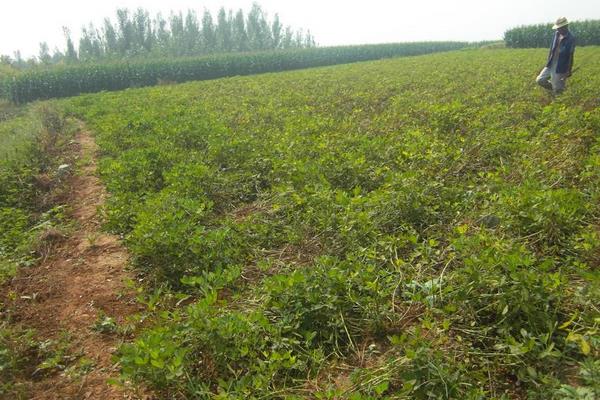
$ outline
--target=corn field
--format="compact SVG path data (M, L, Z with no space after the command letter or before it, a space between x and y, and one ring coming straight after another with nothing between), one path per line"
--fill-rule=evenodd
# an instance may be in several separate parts
M132 87L140 87L156 85L160 82L183 82L195 80L206 80L230 76L256 74L347 63L403 56L411 56L459 49L468 45L463 42L423 42L374 45L348 46L250 53L218 55L198 58L185 58L173 60L162 60L142 62L123 62L107 64L90 64L29 71L12 78L0 81L0 93L6 98L16 103L26 103L34 100L73 96L77 94L119 90Z
M530 48L549 47L554 33L552 28L553 24L540 24L517 27L506 31L504 37L507 47L516 48ZM600 20L588 20L582 21L571 22L569 28L576 38L576 42L578 46L600 45Z

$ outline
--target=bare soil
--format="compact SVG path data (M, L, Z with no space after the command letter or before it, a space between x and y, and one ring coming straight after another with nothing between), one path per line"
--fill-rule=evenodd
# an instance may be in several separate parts
M129 256L118 237L101 231L98 210L106 198L106 191L96 175L96 159L97 147L91 134L83 129L76 135L75 142L76 157L83 166L68 178L70 189L67 201L75 226L74 230L63 237L54 238L48 254L40 264L32 268L23 268L13 282L11 289L17 295L12 311L12 319L17 323L37 331L38 339L64 340L69 337L69 353L74 355L73 360L91 359L92 368L79 374L57 373L32 383L32 399L99 399L103 400L149 398L106 383L109 379L118 377L118 367L113 360L113 355L123 338L116 334L102 333L92 328L102 315L110 316L119 324L140 310L135 300L135 294L124 283L134 278L127 268Z

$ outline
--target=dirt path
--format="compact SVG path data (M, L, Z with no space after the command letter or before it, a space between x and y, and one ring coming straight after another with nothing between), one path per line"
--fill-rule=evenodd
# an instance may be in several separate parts
M101 333L93 328L100 315L110 316L118 323L124 322L127 317L139 311L132 293L123 283L133 276L125 270L129 255L116 236L101 232L97 210L106 198L106 191L96 175L96 145L90 133L83 130L76 135L75 145L81 169L70 177L71 192L68 201L72 217L76 223L74 230L55 246L47 258L35 268L24 269L13 288L19 297L15 305L13 317L18 322L37 331L40 338L67 341L69 354L75 355L73 372L56 374L33 384L35 399L99 399L106 400L138 397L106 383L107 379L117 377L118 370L112 359L112 354L119 345L119 337L114 334Z

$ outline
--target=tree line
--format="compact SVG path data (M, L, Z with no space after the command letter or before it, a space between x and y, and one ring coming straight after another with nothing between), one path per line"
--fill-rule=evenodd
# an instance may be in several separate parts
M310 31L296 30L289 26L284 26L276 13L270 20L259 4L254 3L247 14L242 10L227 10L223 7L219 10L215 19L209 10L205 9L201 16L195 11L172 13L166 18L160 13L153 16L147 10L140 8L134 11L127 9L117 9L115 21L105 17L102 26L97 27L92 24L82 28L79 40L76 45L68 28L63 28L66 43L63 50L57 48L51 53L47 42L40 43L39 56L24 60L17 51L13 58L3 55L0 62L21 68L33 65L72 64L83 62L112 61L125 59L148 58L189 57L220 53L241 52L315 47L316 43Z

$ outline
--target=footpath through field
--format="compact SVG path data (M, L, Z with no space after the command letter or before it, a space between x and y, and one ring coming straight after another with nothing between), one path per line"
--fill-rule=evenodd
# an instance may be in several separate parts
M71 190L68 202L76 228L56 246L45 260L34 268L22 270L20 275L15 281L14 291L20 296L17 302L14 317L23 324L36 330L40 338L68 341L70 354L82 365L88 365L87 369L75 377L67 373L51 376L33 384L33 399L120 399L137 397L107 383L108 379L117 377L117 367L112 360L112 355L119 343L116 336L102 333L93 326L105 316L112 318L118 324L137 311L135 296L123 283L132 276L125 270L128 260L128 254L118 238L101 231L98 210L105 200L106 192L96 174L96 144L91 134L83 129L76 136L75 142L81 167L70 179Z

